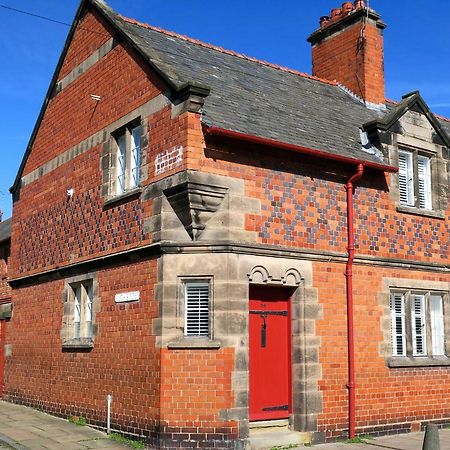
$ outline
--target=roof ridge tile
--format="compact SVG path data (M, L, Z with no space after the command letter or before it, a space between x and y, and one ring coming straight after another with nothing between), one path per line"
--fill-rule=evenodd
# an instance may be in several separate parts
M337 82L318 77L283 66L272 63L252 57L208 43L183 35L138 21L119 14L119 17L126 22L135 25L155 31L193 43L206 48L218 51L225 54L241 58L249 61L258 63L274 69L279 70L309 79L333 86L338 86Z

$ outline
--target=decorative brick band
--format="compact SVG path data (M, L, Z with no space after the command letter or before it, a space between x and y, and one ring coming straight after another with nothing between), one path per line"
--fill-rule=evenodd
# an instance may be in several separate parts
M118 43L112 38L109 40L96 50L86 59L78 65L67 75L63 78L56 84L55 89L53 95L55 96L73 82L101 59L113 49Z
M56 157L26 175L22 177L22 186L25 186L35 181L50 172L70 161L81 154L93 148L109 139L110 133L124 125L134 118L141 116L146 117L159 111L170 104L170 102L165 94L160 94L140 107L95 133L71 148L61 153Z

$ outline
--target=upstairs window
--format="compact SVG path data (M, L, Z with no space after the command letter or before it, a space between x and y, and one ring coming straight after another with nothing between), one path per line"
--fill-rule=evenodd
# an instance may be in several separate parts
M429 357L445 355L444 304L444 300L443 295L429 292L425 293L403 292L391 293L390 309L391 307L392 335L392 355L395 356Z
M134 123L134 125L127 125L114 134L114 144L116 148L115 157L115 175L113 181L113 186L115 186L115 195L120 195L136 188L140 185L141 146L141 126Z
M399 150L399 171L398 175L400 204L418 208L432 210L432 204L431 173L431 161L430 157L411 151Z
M185 319L184 334L185 336L208 337L210 333L210 285L208 281L202 282L185 282Z

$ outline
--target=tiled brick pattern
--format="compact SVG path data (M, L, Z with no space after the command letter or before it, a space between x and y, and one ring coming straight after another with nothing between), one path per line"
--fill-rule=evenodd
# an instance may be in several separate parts
M431 420L450 422L450 407L445 400L450 394L450 367L401 369L388 368L380 354L379 346L383 339L381 321L383 311L380 305L378 296L382 289L382 277L423 280L423 288L427 286L427 280L449 282L448 274L433 274L406 270L374 268L361 266L354 268L355 321L356 389L356 424L358 432L384 432L394 429L402 429L409 430L412 422ZM322 380L319 385L323 395L323 413L319 417L319 431L326 432L327 438L343 436L348 428L348 392L346 386L348 379L347 360L346 303L344 264L318 263L314 264L314 285L319 291L319 300L323 308L323 319L317 321L317 332L321 337L320 361L322 366Z
M261 200L262 211L261 215L252 214L247 217L246 230L258 232L260 243L327 251L346 252L346 197L344 183L352 173L346 168L322 160L320 165L304 156L291 153L282 161L279 152L235 144L231 147L211 142L205 152L209 158L198 162L197 168L224 175L245 179L247 195ZM446 263L450 260L450 221L401 213L395 211L395 203L388 189L389 179L380 172L367 171L355 192L355 214L356 248L358 254L411 260Z
M95 318L99 329L92 351L63 351L60 333L63 314L63 297L64 280L48 282L16 290L14 297L14 316L8 327L7 344L12 344L12 355L6 358L6 399L12 401L40 408L64 417L75 415L86 417L90 423L105 425L106 395L113 394L112 415L112 426L119 430L150 435L158 422L160 397L159 383L160 373L160 357L151 328L151 322L159 313L157 304L154 300L154 287L156 271L156 260L149 260L108 269L97 272L101 307ZM114 298L116 293L140 290L140 301L128 304L116 304Z
M16 234L14 249L13 269L16 277L26 273L38 272L45 268L51 268L76 262L93 255L98 256L129 248L143 242L145 238L143 231L143 207L140 197L104 208L100 190L101 180L99 167L100 147L97 147L33 183L26 191L31 194L37 190L42 201L34 204L32 208L27 208L23 199L15 210L16 218L20 213L24 214L23 219L14 223ZM74 187L74 194L72 198L67 197L66 188Z
M182 349L184 350L162 350L161 367L161 438L164 448L205 448L205 444L210 448L235 448L233 443L238 437L237 421L225 420L219 414L234 406L234 398L231 386L232 381L231 376L234 365L234 349L223 349L215 351Z

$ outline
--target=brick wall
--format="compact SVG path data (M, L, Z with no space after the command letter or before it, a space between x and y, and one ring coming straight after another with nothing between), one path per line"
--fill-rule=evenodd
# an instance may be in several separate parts
M380 344L384 342L382 331L383 306L380 302L383 278L390 278L423 280L424 286L430 281L450 282L448 274L435 274L418 271L359 266L354 269L356 384L356 424L358 433L370 432L379 433L388 432L395 429L409 431L412 423L430 420L446 423L450 422L450 406L443 400L450 395L450 369L446 367L388 368L380 350ZM346 385L348 381L347 359L346 304L344 269L342 264L314 263L314 285L319 291L319 300L323 307L323 319L317 322L317 332L321 337L320 361L322 366L322 379L319 384L323 395L323 412L319 419L319 431L325 432L328 438L342 436L348 428L348 395Z
M14 290L14 318L8 323L7 345L12 343L12 353L6 359L5 399L34 406L64 417L75 415L86 417L90 423L104 425L106 421L106 394L113 394L112 415L112 427L130 433L150 435L159 420L160 390L160 357L152 330L152 320L159 315L158 306L153 297L157 260L147 260L97 271L99 290L98 300L102 306L96 316L98 331L93 349L89 351L62 350L61 327L63 312L63 302L64 280L51 281ZM128 304L115 304L115 293L140 290L140 301Z
M13 278L85 260L94 255L101 256L152 242L143 230L143 217L152 214L152 202L141 197L105 207L101 190L102 180L101 159L102 147L109 144L109 136L105 135L103 142L84 152L21 188L19 198L14 202L13 251L10 273ZM165 89L161 81L153 74L149 74L138 61L126 52L131 49L118 45L85 73L80 76L51 100L49 104L24 170L24 176L35 170L80 142L99 132L112 123L159 95ZM144 185L184 169L187 144L187 130L190 118L188 113L172 119L170 107L166 107L148 117L148 132L151 137L147 155L147 174ZM80 51L69 51L64 65L72 66L94 46L99 44L95 39L93 45L85 43L86 33L76 32L71 49L80 47ZM181 148L181 162L165 168L159 175L155 176L155 161L159 155L174 148ZM101 95L103 99L98 103L91 100L90 93ZM65 191L69 188L74 188L74 196L69 200ZM98 22L88 14L83 21ZM97 34L89 33L89 39ZM35 242L42 243L36 247Z
M234 448L232 440L239 437L236 421L228 421L221 417L221 413L232 407L234 403L234 398L231 386L231 376L234 365L234 350L229 348L215 351L207 350L162 350L161 367L161 438L164 448L183 448L201 445L201 441L207 441L212 448Z

